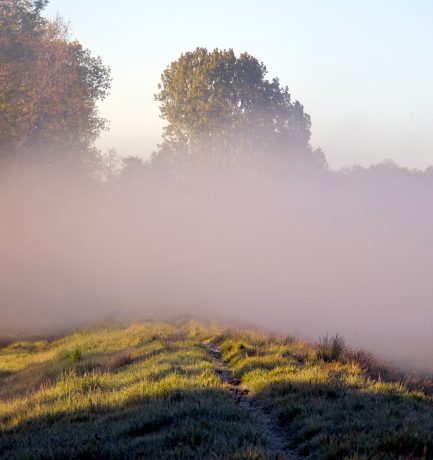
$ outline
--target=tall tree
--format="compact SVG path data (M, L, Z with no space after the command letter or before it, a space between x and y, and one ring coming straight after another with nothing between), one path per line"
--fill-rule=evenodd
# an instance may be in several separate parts
M156 159L171 156L198 156L232 161L236 159L253 155L272 155L323 161L321 152L314 152L309 144L311 121L300 103L292 100L287 87L282 87L277 78L270 80L266 79L267 71L265 65L249 54L244 53L237 57L231 49L225 50L214 49L211 53L203 47L196 50L182 54L179 59L171 63L162 74L158 93L154 96L160 103L161 116L167 123L164 129L162 145L156 155Z
M96 102L106 97L110 84L110 69L105 67L99 57L94 57L78 42L69 38L67 27L59 18L53 21L49 21L42 17L41 13L47 2L46 0L3 0L0 4L0 155L16 154L17 152L45 154L48 162L63 161L77 157L90 159L94 140L105 126L105 120L99 116Z

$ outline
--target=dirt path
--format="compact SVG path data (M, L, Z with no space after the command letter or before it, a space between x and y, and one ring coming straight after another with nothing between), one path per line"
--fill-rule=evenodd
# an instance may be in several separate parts
M250 396L248 390L240 386L241 381L233 377L233 373L222 359L221 351L218 346L212 343L203 343L203 344L212 360L216 372L227 391L231 393L241 407L245 408L252 412L254 416L264 428L264 435L268 442L269 446L275 453L275 459L298 460L301 458L294 450L289 447L287 441L289 434L280 428L277 424L271 417L268 411L261 401L255 398Z

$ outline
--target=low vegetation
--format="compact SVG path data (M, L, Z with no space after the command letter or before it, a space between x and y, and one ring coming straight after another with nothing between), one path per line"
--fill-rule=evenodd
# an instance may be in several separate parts
M290 341L276 341L266 337L242 333L220 340L223 356L242 383L256 397L266 402L272 413L282 427L287 430L289 443L302 457L340 459L433 458L433 399L420 389L410 388L402 382L389 377L386 381L381 378L373 359L366 353L356 353L346 349L342 337L327 338L314 347L308 344Z
M205 344L211 343L221 350L222 358L248 395L271 417L287 438L287 447L297 457L340 459L433 458L433 400L427 393L394 380L384 380L375 374L372 357L348 351L341 338L327 339L316 346L286 338L270 336L256 332L226 330L193 323L171 324L149 322L130 326L82 330L64 337L50 340L4 343L0 351L0 458L153 458L167 459L210 458L265 459L278 457L271 440L264 434L263 420L253 408L241 404L220 379Z

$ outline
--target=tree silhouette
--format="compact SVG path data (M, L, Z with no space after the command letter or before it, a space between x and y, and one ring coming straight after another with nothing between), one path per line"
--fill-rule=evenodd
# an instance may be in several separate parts
M313 159L323 161L323 157L320 152L314 152L309 144L311 121L300 103L292 100L287 87L282 87L277 78L270 80L266 79L267 70L265 65L247 53L236 56L232 49L226 50L215 49L211 52L204 48L197 48L196 50L182 54L179 59L171 63L162 74L158 93L154 96L160 103L161 116L168 124L164 127L163 142L155 156L155 160L163 158L188 157L212 159L216 161L233 161L237 159L270 154L290 158L300 158L304 161Z

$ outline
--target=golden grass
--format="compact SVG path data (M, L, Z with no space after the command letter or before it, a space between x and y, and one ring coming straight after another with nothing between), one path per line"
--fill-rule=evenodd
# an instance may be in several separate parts
M260 420L253 411L240 407L223 386L203 345L207 341L218 344L228 365L252 397L262 401L281 428L287 433L287 443L300 455L329 459L433 458L433 400L422 388L412 389L398 380L383 381L365 367L371 363L365 354L357 354L344 349L335 359L318 347L286 337L270 336L256 331L230 330L191 322L179 324L148 322L122 327L85 329L64 337L49 341L16 342L0 349L0 458L161 458L273 458L273 446L264 436Z

